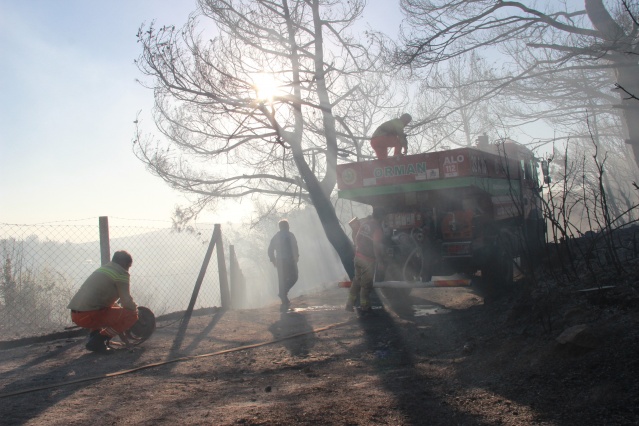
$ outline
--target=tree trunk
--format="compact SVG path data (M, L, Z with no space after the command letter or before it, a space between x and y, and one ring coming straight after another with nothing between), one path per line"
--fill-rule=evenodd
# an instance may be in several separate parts
M293 147L293 157L301 176L306 184L308 193L315 208L325 233L329 241L336 251L350 279L354 278L354 250L349 238L342 228L329 197L322 189L320 183L314 173L311 171L303 157L301 151Z
M328 89L326 83L326 71L324 67L323 34L322 36L323 24L320 14L320 6L318 0L313 0L312 5L315 34L315 53L314 57L315 65L315 75L317 87L317 93L323 121L323 127L325 131L326 145L326 173L321 183L321 186L325 194L330 194L336 184L337 146L337 138L335 122L335 118L331 110L331 106Z
M631 95L639 98L639 66L636 65L632 66L623 66L617 69L617 84L629 93L620 90L621 104L623 111L623 117L626 125L627 135L627 142L631 145L633 152L636 164L639 165L639 100L631 98Z
M618 85L624 90L620 90L621 106L628 136L627 142L632 148L636 164L639 165L639 99L639 82L638 78L639 68L636 57L639 53L634 34L626 34L621 26L612 18L602 0L584 0L585 7L588 17L597 31L600 33L601 37L610 47L608 54L616 67L615 71Z

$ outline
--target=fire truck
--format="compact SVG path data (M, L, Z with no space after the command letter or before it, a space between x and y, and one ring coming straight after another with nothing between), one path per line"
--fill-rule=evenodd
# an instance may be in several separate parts
M408 294L411 288L421 287L469 285L472 277L479 277L484 290L492 292L502 291L512 285L514 268L524 258L531 258L545 241L545 228L540 201L541 182L538 167L543 164L524 146L510 140L489 144L485 136L478 138L478 146L341 164L337 166L338 198L368 205L385 213L382 225L384 232L385 271L376 271L375 287L380 287L386 296L395 297Z

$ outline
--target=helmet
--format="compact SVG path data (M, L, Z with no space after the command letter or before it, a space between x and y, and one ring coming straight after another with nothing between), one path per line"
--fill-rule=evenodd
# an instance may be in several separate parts
M410 114L406 113L405 113L400 116L400 120L401 120L405 123L410 123L408 122L412 121L412 116Z

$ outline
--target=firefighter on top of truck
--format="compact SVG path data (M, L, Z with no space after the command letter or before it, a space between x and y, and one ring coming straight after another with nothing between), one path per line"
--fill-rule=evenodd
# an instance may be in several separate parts
M370 143L378 159L384 159L388 158L388 148L394 148L393 156L398 156L407 153L407 140L404 128L412 119L411 114L405 113L398 118L387 121L381 124L375 131L372 136Z

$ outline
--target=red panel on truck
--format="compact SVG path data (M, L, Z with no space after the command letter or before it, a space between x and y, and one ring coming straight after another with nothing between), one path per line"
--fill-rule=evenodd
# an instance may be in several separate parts
M471 148L460 148L446 151L396 157L380 160L341 164L337 166L337 174L338 186L339 190L377 186L393 185L421 181L470 176L487 177L506 177L507 173L502 165L503 161L498 155ZM514 161L510 161L511 176L516 176L518 164Z

